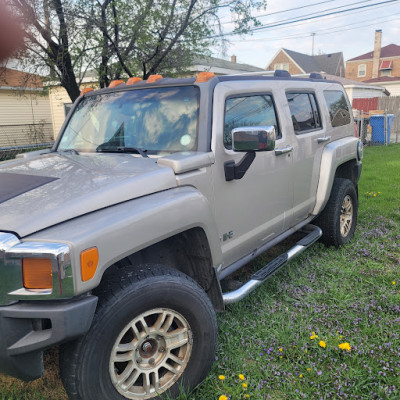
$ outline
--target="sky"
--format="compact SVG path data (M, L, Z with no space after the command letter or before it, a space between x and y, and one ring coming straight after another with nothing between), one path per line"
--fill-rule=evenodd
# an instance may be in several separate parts
M224 52L219 48L213 48L213 56L230 60L231 55L237 55L237 62L253 65L264 69L280 49L284 48L306 54L312 54L314 36L314 54L326 54L338 52L343 52L345 61L373 50L375 30L382 29L382 47L392 43L400 45L400 0L269 0L266 9L255 13L263 26L283 24L279 26L268 27L243 36L233 35L228 35L229 42ZM228 14L222 17L223 27L225 34L233 31L232 17ZM329 13L335 13L331 15L320 16Z

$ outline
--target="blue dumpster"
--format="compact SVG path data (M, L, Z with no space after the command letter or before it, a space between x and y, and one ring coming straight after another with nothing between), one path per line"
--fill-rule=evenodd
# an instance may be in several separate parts
M385 144L385 121L384 123L385 115L374 115L370 117L370 125L372 129L372 135L371 140L372 144ZM390 138L391 128L393 124L394 118L394 114L387 114L387 127L386 144L390 144Z

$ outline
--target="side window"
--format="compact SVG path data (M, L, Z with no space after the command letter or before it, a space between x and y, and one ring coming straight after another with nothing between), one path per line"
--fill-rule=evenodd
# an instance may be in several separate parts
M286 95L291 113L292 121L295 133L298 134L312 130L319 129L321 128L321 121L319 112L315 98L314 94L308 93L287 93Z
M231 133L232 129L239 127L260 126L274 126L275 128L277 138L279 138L280 134L273 100L271 95L256 95L252 96L230 98L226 100L225 109L224 136L224 146L228 149L232 149L232 140Z
M343 92L338 90L339 91L324 91L324 95L329 111L331 123L332 127L336 127L346 125L351 122L351 118L347 102Z

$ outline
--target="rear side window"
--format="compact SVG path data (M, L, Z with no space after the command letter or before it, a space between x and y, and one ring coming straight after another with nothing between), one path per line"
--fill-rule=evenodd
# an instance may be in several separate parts
M321 128L321 121L319 112L315 98L314 94L310 93L287 93L286 95L291 113L292 123L296 134L300 134L309 131L319 129Z
M350 123L351 119L349 110L347 102L343 92L341 91L324 91L324 95L329 111L331 123L332 127L336 127L346 125Z
M232 140L231 133L232 129L239 127L262 126L274 126L275 128L277 138L280 138L275 108L272 96L268 95L256 95L252 96L229 98L226 100L225 109L224 136L224 146L228 149L232 149Z

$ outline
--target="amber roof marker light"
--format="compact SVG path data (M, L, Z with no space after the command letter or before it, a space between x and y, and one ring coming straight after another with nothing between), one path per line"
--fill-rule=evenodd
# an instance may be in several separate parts
M197 78L195 82L198 83L202 83L207 82L212 79L216 76L213 72L200 72L197 77Z
M163 76L161 75L150 75L147 80L147 83L153 83L161 79L163 79Z
M115 80L111 81L111 82L108 87L110 88L114 88L120 85L126 83L122 80Z
M130 77L126 83L128 85L133 85L142 81L142 78L136 77L131 77L131 79Z
M92 88L85 88L80 92L80 96L84 96L86 93L94 91L94 89Z

